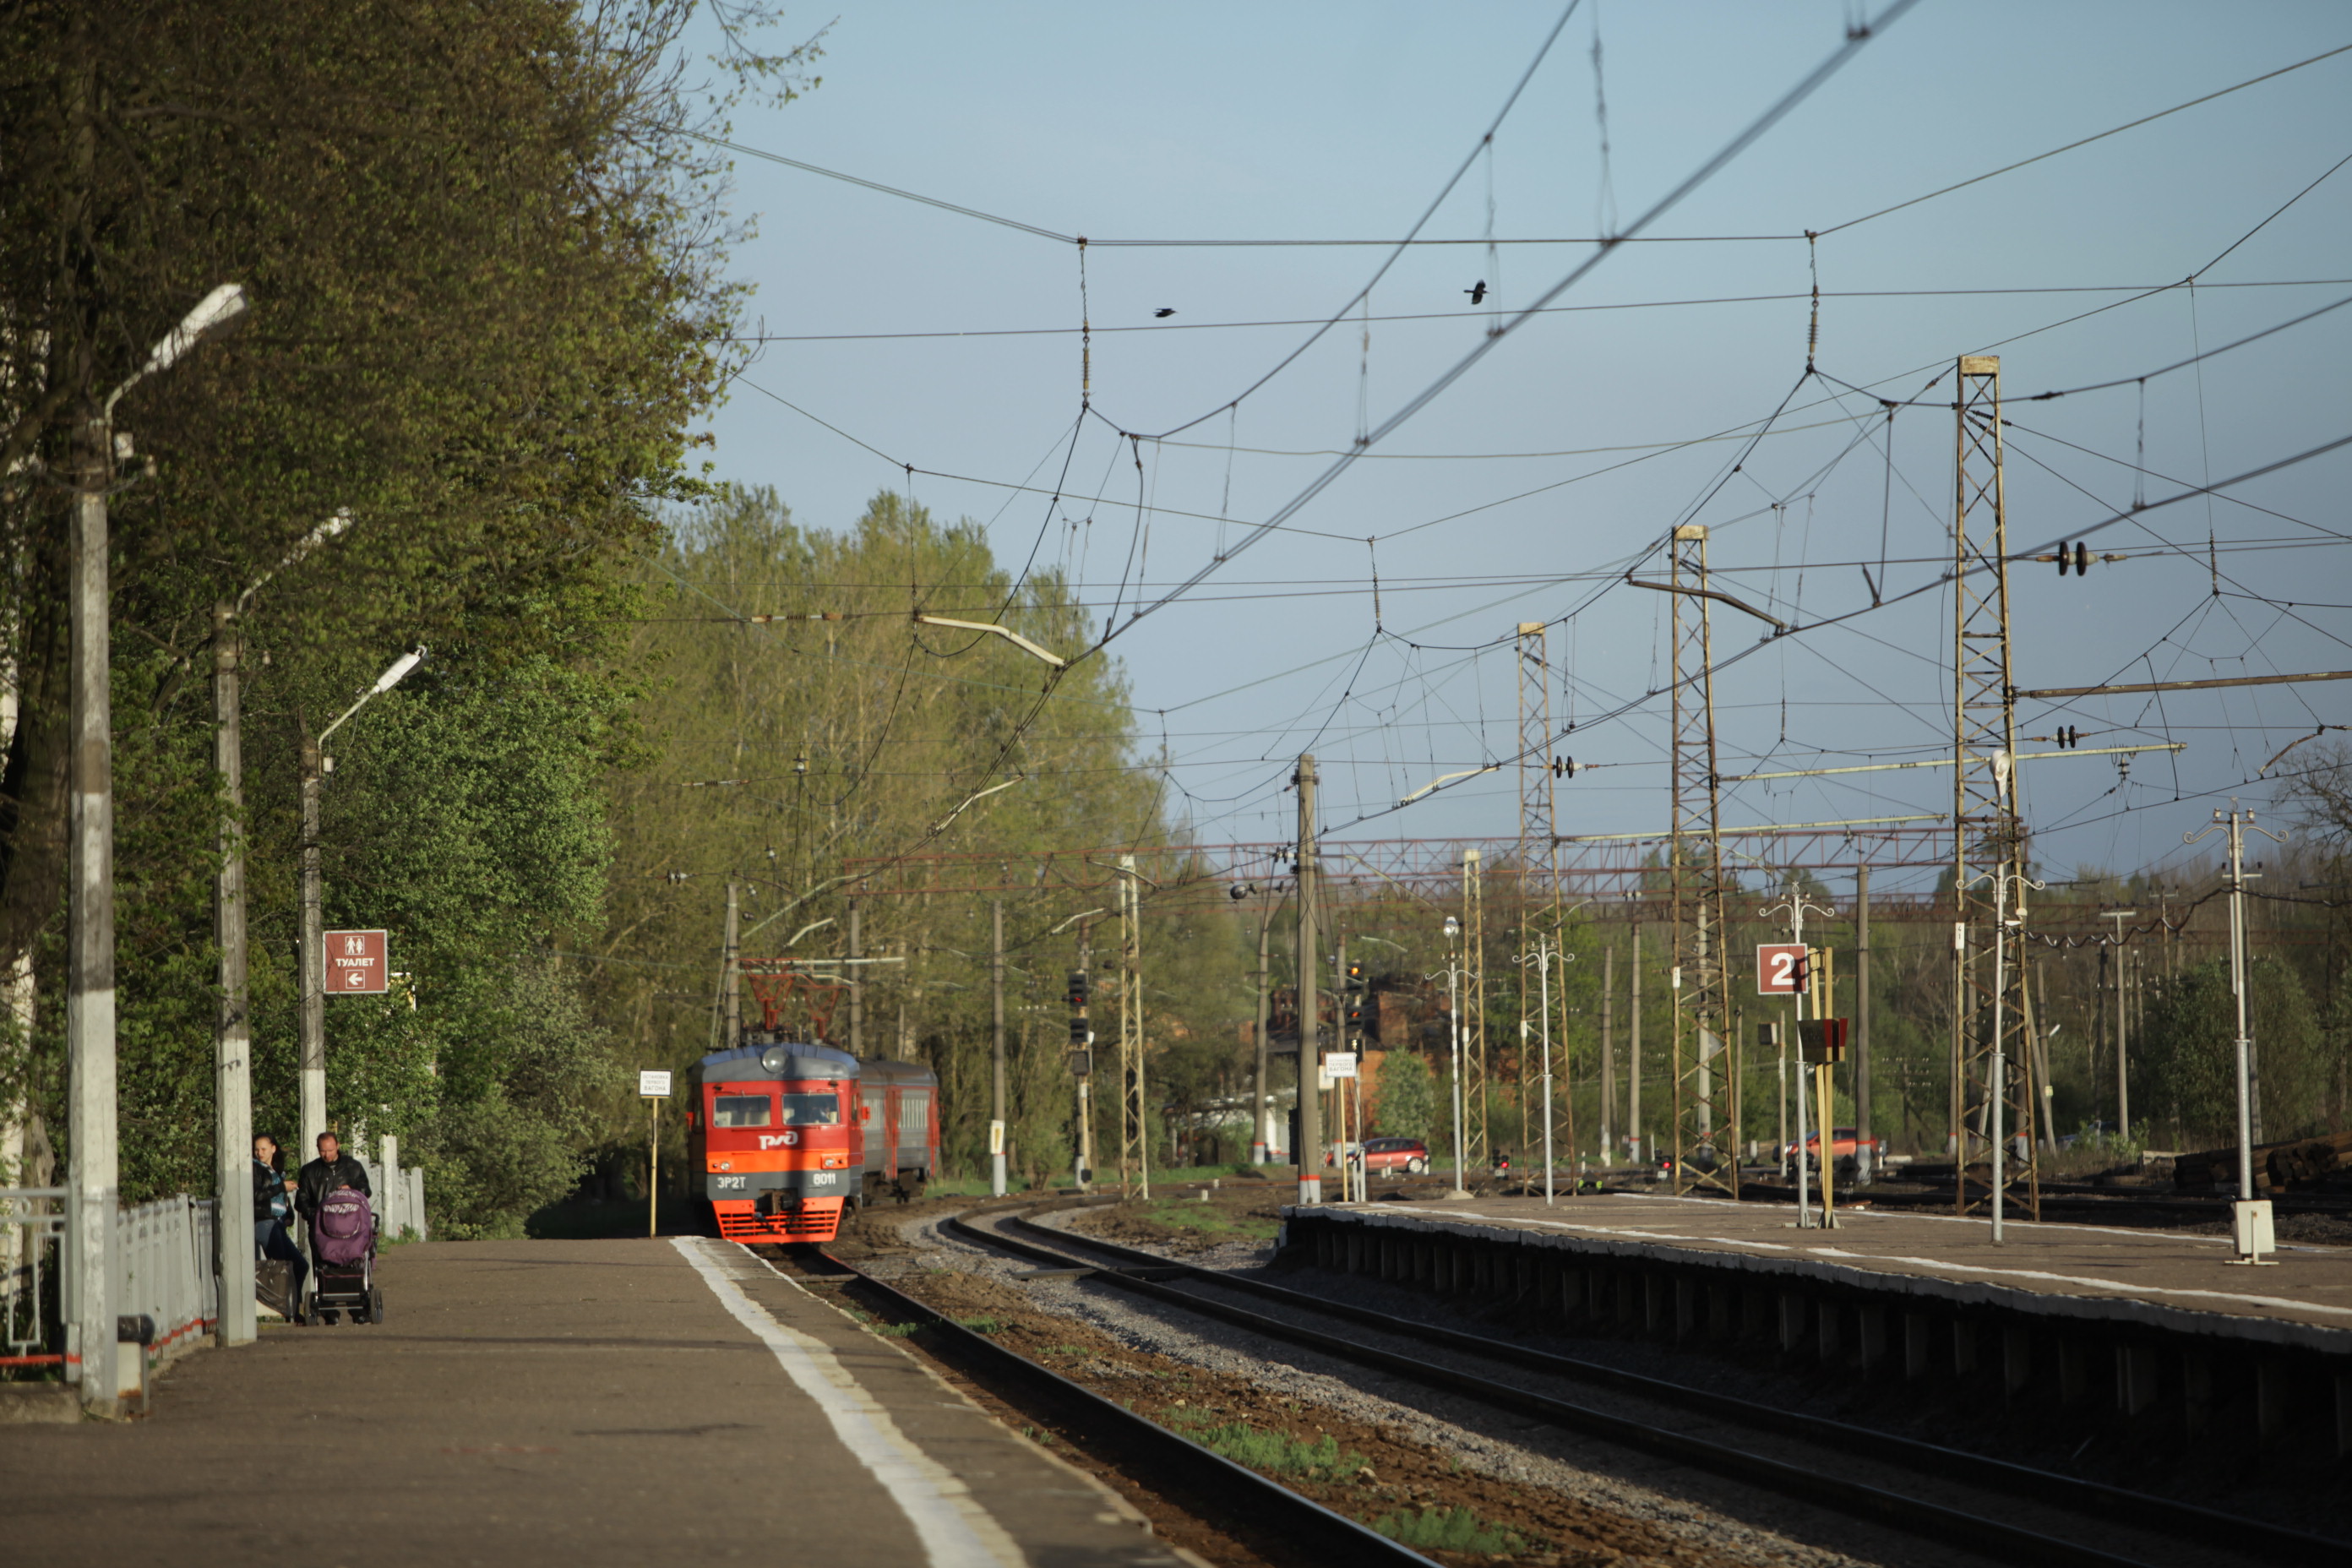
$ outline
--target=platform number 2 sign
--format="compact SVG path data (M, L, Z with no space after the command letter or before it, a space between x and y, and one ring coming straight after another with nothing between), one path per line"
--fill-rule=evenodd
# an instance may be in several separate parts
M1806 945L1798 943L1759 944L1756 950L1757 993L1766 995L1792 995L1803 989Z

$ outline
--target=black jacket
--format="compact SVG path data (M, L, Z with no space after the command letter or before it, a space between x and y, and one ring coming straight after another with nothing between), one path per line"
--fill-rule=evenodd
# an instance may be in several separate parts
M333 1163L317 1157L300 1168L295 1206L305 1220L314 1218L327 1195L344 1185L373 1196L366 1169L349 1153L341 1153Z
M254 1219L258 1223L273 1218L273 1200L283 1194L283 1178L278 1173L257 1159L251 1162L254 1194Z

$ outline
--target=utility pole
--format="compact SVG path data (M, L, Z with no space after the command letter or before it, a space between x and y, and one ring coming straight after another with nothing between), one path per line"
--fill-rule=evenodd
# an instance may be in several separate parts
M1318 1205L1322 1202L1321 1159L1323 1139L1320 1113L1320 1052L1318 996L1317 924L1318 898L1315 803L1318 777L1313 754L1302 753L1293 780L1298 794L1297 864L1298 915L1297 956L1299 1031L1297 1162L1298 1203L1303 1205Z
M1139 959L1139 882L1131 853L1119 856L1119 907L1121 939L1120 986L1121 1147L1120 1167L1122 1195L1129 1199L1150 1199L1148 1104L1145 1087L1145 1039L1143 1012L1143 987Z
M1463 973L1455 943L1461 935L1461 925L1454 916L1447 915L1443 930L1448 944L1447 959L1448 1016L1451 1053L1451 1073L1454 1168L1454 1182L1445 1196L1450 1199L1468 1199L1471 1195L1464 1182L1465 1163L1463 1153L1465 1129L1463 1086L1464 1034L1461 1022L1460 981Z
M301 952L299 1027L300 1148L295 1158L304 1161L317 1152L317 1139L327 1128L323 994L323 933L321 899L320 792L327 762L319 741L305 733L300 737L300 900L299 938Z
M231 1214L240 1215L250 1189L251 1083L241 751L240 637L233 602L222 601L214 611L215 731L215 766L224 782L227 809L216 837L220 866L215 877L215 928L220 992L215 1044L215 1243L220 1300L217 1336L223 1347L252 1342L258 1334L255 1304L255 1249L246 1225L228 1223Z
M2015 1184L2031 1218L2040 1218L2034 1131L2037 1110L2023 963L2016 957L2023 929L2024 837L2017 802L2014 707L1999 357L1970 355L1957 363L1954 541L1954 894L1956 900L1953 1121L1957 1213L1970 1212L1969 1169L1985 1122L1971 1121L1972 1107L1987 1119L1997 1146L2005 1117L2024 1144L2011 1172L2003 1149L1989 1149L1994 1191L1990 1193L1998 1234L2006 1183ZM1990 935L1992 982L1969 934L1971 929ZM2019 884L2019 909L2010 911L2011 884Z
M1003 1196L1007 1189L1007 1163L1004 1145L1006 1131L1006 1058L1005 1054L1003 906L1002 899L992 900L992 936L991 975L992 981L992 1026L991 1169L992 1195Z
M75 1322L68 1326L68 1355L79 1357L82 1405L93 1414L112 1415L118 1407L114 1295L117 1210L120 1206L114 954L113 801L111 793L110 574L107 490L112 480L112 424L93 406L78 432L81 472L74 503L70 553L70 797L69 955L66 1020L69 1068Z
M1814 992L1811 949L1804 943L1804 926L1807 911L1826 915L1832 911L1804 900L1795 872L1790 874L1788 901L1774 909L1787 909L1790 922L1790 942L1800 948L1806 973L1800 978L1794 994L1799 1039L1801 1047L1804 1004L1808 992ZM1800 1228L1814 1228L1817 1223L1811 1208L1807 1080L1808 1075L1801 1048L1796 1081L1797 1126L1794 1144ZM1821 1157L1825 1182L1833 1154L1833 1143L1828 1131L1832 1108L1825 1104L1821 1109ZM1816 994L1816 1018L1826 1016L1826 1010ZM1822 1088L1827 1090L1828 1074L1821 1074ZM1826 1208L1821 1224L1835 1224L1827 1215Z
M1870 869L1866 864L1856 868L1856 957L1853 1039L1853 1089L1856 1115L1856 1187L1866 1186L1873 1178L1872 1067L1870 1050L1871 951L1870 939Z
M1615 1070L1612 1029L1613 992L1613 944L1604 946L1604 967L1601 989L1601 1067L1599 1132L1603 1169L1614 1161L1613 1132L1615 1088Z
M2259 1133L2258 1088L2253 1067L2253 1046L2248 1025L2248 990L2245 951L2244 885L2249 877L2242 864L2243 834L2249 827L2281 843L2284 838L2255 826L2253 810L2238 811L2233 804L2230 812L2214 811L2214 823L2228 832L2230 889L2230 958L2235 1016L2235 1051L2239 1193L2233 1214L2238 1264L2262 1263L2261 1253L2274 1250L2271 1204L2255 1198L2252 1151ZM2184 844L2194 844L2216 830L2210 826L2195 835L2184 837Z
M68 1066L69 1203L65 1326L69 1372L78 1365L82 1407L92 1415L113 1415L119 1409L114 1287L120 1184L111 755L109 490L113 481L117 438L112 418L117 402L144 376L167 369L205 338L230 329L247 309L241 287L227 283L214 289L151 350L142 366L100 400L89 386L74 433L76 479L68 546L69 790L68 831L68 944L65 1030Z
M1628 1132L1632 1141L1633 1163L1643 1163L1643 1143L1642 1090L1643 1070L1641 1028L1641 983L1640 979L1641 922L1637 917L1632 923L1629 942Z
M1270 895L1260 923L1257 953L1255 1044L1255 1053L1252 1116L1253 1136L1250 1158L1253 1166L1267 1163L1273 1112L1268 1079L1270 1071L1269 1012L1269 981L1270 928L1275 908Z
M1461 1142L1457 1143L1457 1184L1465 1184L1471 1173L1491 1170L1492 1151L1489 1139L1486 1021L1484 1006L1483 857L1475 847L1464 849L1462 867L1465 942L1463 1004L1467 1013L1457 1013L1463 1035L1458 1078L1465 1112Z
M2124 977L2127 951L2124 944L2122 922L2137 915L2136 910L2101 911L2101 916L2116 921L2114 943L2113 984L2115 997L2115 1056L2117 1104L2116 1128L2118 1136L2126 1142L2130 1138L2129 1100L2127 1060L2127 1026Z
M853 892L848 900L847 956L852 962L848 966L853 972L849 978L849 1050L853 1058L863 1058L864 984L864 967L855 962L862 957L861 905Z
M1076 1090L1077 1148L1075 1184L1080 1194L1090 1191L1095 1163L1093 1139L1091 1079L1094 1036L1090 1026L1090 1002L1081 1001L1078 1024L1073 1031L1080 1036L1080 1048L1084 1050L1088 1070L1077 1075ZM1077 973L1080 979L1079 994L1082 998L1090 996L1091 919L1081 918L1078 923Z
M1673 980L1675 1012L1674 1044L1675 1163L1673 1189L1678 1195L1702 1184L1738 1197L1738 1042L1730 1037L1729 996L1721 952L1727 928L1720 837L1719 795L1712 683L1711 626L1706 525L1678 524L1669 542L1672 593L1672 816L1670 847L1675 937ZM1727 1109L1735 1145L1732 1158L1725 1161L1715 1148L1717 1100L1716 1058L1730 1086Z
M320 874L320 795L323 778L334 770L334 758L324 750L327 741L373 699L393 689L425 660L427 651L421 646L395 660L355 701L315 737L301 736L301 853L300 1106L303 1151L315 1154L318 1137L327 1130L324 1028L324 968Z
M723 1048L731 1051L741 1045L740 921L740 885L731 879L727 882L723 939Z

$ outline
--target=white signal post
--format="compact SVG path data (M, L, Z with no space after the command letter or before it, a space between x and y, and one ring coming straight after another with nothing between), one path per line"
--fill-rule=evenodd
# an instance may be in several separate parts
M1788 900L1765 911L1769 914L1785 909L1790 917L1791 941L1787 944L1764 944L1758 948L1759 994L1792 995L1798 1021L1801 1026L1809 951L1802 937L1806 912L1831 915L1831 910L1809 903L1791 883ZM1800 1045L1796 1102L1797 1117L1794 1161L1797 1175L1800 1228L1815 1228L1827 1220L1817 1221L1811 1211L1808 1159L1808 1101L1805 1068ZM1826 1135L1822 1139L1825 1177L1832 1141Z
M661 1101L672 1093L672 1072L666 1070L643 1069L639 1075L639 1094L647 1100L649 1109L648 1186L648 1237L657 1236L658 1110Z

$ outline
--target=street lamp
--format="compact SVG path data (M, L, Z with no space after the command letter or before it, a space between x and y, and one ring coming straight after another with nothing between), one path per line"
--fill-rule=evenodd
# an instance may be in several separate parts
M323 1021L323 942L320 876L320 786L323 776L333 770L332 758L322 750L327 740L372 700L393 689L425 660L427 650L421 646L395 660L341 716L302 747L301 808L302 822L300 947L303 970L300 984L299 1057L301 1148L315 1152L318 1138L326 1129L325 1056Z
M250 1042L242 793L241 710L242 641L239 618L264 585L350 528L352 516L345 508L315 527L272 570L265 573L234 599L217 601L214 612L215 762L226 796L216 838L221 865L215 874L215 906L220 1000L215 1029L215 1188L224 1205L242 1202L252 1134ZM215 1225L220 1297L218 1337L223 1346L251 1342L257 1336L253 1247L242 1226Z
M114 1279L115 1215L120 1202L115 987L108 494L117 457L113 408L132 385L176 363L199 342L229 328L247 309L241 287L230 283L214 289L154 347L141 368L106 396L87 405L78 433L79 469L69 543L70 631L69 963L66 1009L73 1215L71 1227L73 1308L67 1325L68 1368L79 1367L83 1405L93 1414L112 1415L119 1408Z

